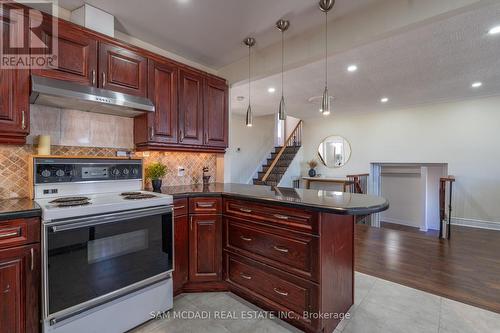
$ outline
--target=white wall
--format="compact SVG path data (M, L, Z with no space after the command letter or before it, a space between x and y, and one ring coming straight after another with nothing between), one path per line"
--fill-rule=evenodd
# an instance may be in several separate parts
M269 154L274 145L274 137L275 119L274 115L258 117L253 117L253 127L247 127L245 124L245 117L241 115L231 114L230 121L230 134L229 147L226 152L224 164L225 172L224 182L243 183L247 183L261 163Z
M351 160L341 169L328 169L320 165L317 170L324 175L341 177L348 174L370 172L370 162L430 163L448 163L449 174L456 176L458 180L454 186L453 215L459 223L475 220L500 223L500 174L499 170L500 156L500 96L482 99L426 106L405 110L398 110L367 114L345 115L333 114L328 118L309 119L304 121L304 159L308 160L315 157L318 144L325 137L333 134L342 135L351 143L352 153ZM303 175L308 170L303 166Z

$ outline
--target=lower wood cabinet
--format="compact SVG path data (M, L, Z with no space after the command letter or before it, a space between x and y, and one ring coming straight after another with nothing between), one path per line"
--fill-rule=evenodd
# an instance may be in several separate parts
M190 282L216 282L222 280L222 217L219 215L190 215L189 250L189 278Z
M182 292L183 285L188 282L189 276L188 264L189 260L189 236L188 215L174 217L174 233L175 237L174 246L174 269L173 278L174 294L176 295Z
M30 333L39 332L39 312L40 278L40 263L38 259L40 256L40 244L34 244L25 246L9 248L0 250L0 326L2 332L17 333Z

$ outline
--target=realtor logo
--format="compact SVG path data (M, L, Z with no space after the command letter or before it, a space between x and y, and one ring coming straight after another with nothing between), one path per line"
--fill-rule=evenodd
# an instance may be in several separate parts
M58 35L58 26L56 17L58 17L58 7L57 0L30 0L32 1L19 0L15 2L8 0L0 0L0 32L1 36L0 41L0 69L40 69L52 67L57 67Z

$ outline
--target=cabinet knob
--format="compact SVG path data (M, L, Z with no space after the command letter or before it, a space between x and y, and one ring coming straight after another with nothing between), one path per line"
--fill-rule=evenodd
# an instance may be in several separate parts
M284 215L278 214L274 214L273 216L278 219L284 220L288 220L289 218L289 217Z
M104 71L102 74L102 86L103 88L106 84L106 74Z
M250 209L242 208L238 209L242 212L247 213L252 213L252 210Z
M93 69L91 73L92 79L91 77L92 83L92 85L95 86L96 84L96 71L94 70Z
M274 249L279 252L283 253L287 253L290 251L286 248L281 247L277 246L274 246Z
M180 131L180 142L183 142L184 138L184 134L182 128Z
M154 128L155 127L151 126L149 131L150 135L150 140L154 140L155 132Z
M251 280L252 278L253 277L243 274L245 273L240 273L240 277L244 278L242 279Z

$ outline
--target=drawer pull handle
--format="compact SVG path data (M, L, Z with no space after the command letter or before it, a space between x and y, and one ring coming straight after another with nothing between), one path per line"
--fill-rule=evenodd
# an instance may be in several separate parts
M274 214L273 216L278 219L284 220L288 220L290 218L287 216L278 214Z
M282 291L276 288L272 289L278 294L284 296L288 296L288 292Z
M198 203L198 205L197 203L198 207L203 208L212 208L214 205L214 203Z
M254 239L243 236L240 236L241 239L245 241L249 242L253 240Z
M30 270L33 271L34 269L34 248L31 248L30 251L31 262L30 265Z
M174 210L178 209L182 209L186 207L183 205L181 206L174 206Z
M240 277L247 280L251 280L252 278L253 277L243 274L245 273L240 273Z
M1 233L0 235L0 239L6 238L15 237L19 235L19 232L17 231L13 232Z
M274 249L279 252L286 253L287 253L290 251L286 248L281 247L277 246L274 246Z
M242 212L248 213L252 213L252 210L250 209L242 208L238 209Z

